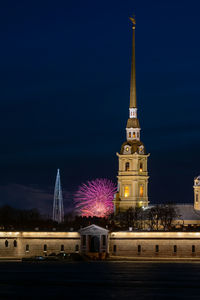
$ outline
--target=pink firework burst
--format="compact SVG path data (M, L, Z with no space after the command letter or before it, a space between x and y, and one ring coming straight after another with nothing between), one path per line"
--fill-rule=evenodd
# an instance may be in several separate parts
M76 208L81 216L94 217L94 216L99 217L108 217L112 212L113 214L113 201L114 195L117 191L117 187L116 186L111 180L105 179L94 179L96 180L89 181L85 184L82 184L75 195L75 198Z

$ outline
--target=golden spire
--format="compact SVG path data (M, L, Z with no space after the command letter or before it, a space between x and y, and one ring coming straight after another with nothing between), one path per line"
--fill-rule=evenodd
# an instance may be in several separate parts
M137 107L136 102L136 78L135 61L135 27L136 23L135 16L131 17L130 18L130 19L133 25L133 30L132 47L132 53L131 70L131 74L130 91L130 108L135 108Z

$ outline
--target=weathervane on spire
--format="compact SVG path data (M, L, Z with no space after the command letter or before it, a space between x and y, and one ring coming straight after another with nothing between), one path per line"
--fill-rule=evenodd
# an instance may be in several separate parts
M129 18L131 21L133 25L134 28L136 24L136 19L134 14L131 18L130 16Z

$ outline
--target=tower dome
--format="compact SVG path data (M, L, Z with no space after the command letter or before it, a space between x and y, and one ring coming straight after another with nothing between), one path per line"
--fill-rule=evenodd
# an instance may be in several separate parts
M122 145L121 147L120 154L144 154L142 155L146 154L145 148L143 142L139 141L125 141Z
M200 186L200 175L194 178L194 185L196 186Z

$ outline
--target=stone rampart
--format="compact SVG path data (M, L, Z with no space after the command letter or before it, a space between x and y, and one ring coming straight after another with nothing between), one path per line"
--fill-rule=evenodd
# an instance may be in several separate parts
M200 258L200 232L113 232L110 234L109 245L109 251L111 255L130 257L172 257L176 258L198 257Z
M80 246L80 234L77 232L0 232L0 257L11 257L18 258L34 256L43 256L48 255L52 253L56 253L57 254L62 252L69 253L79 252Z

